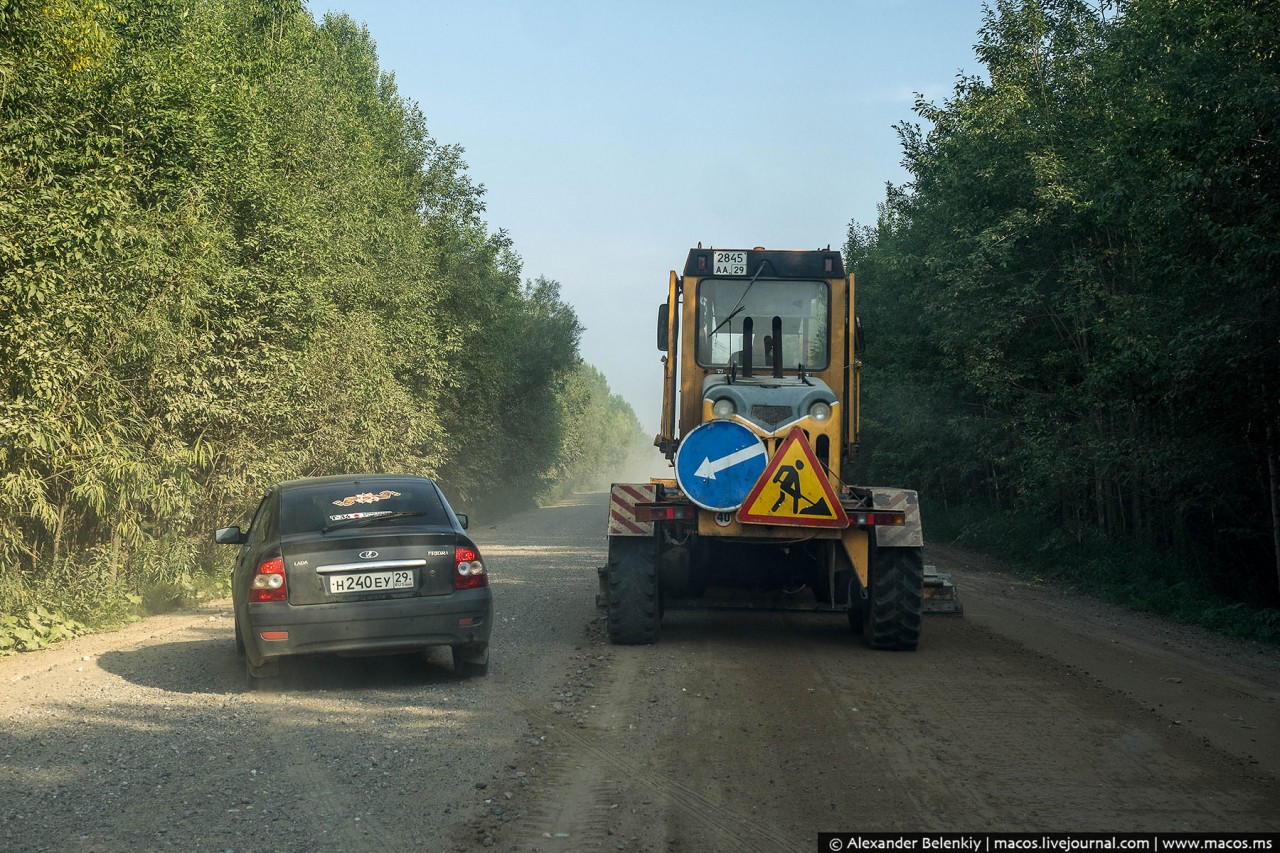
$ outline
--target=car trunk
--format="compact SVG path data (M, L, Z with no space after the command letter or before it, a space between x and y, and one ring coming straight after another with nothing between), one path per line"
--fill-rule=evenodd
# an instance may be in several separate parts
M334 531L322 539L309 536L290 542L290 536L282 539L282 555L285 565L290 605L307 605L389 598L446 595L452 593L457 538L454 532L396 532L385 530Z

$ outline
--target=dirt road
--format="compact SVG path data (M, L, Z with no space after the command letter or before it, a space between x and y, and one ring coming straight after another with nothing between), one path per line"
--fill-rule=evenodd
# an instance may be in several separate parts
M1223 641L1008 578L957 552L932 548L929 560L956 572L968 608L964 619L930 618L918 653L872 653L851 635L842 616L668 612L658 646L609 647L594 609L595 570L604 560L604 496L594 495L473 530L491 566L497 613L490 676L473 682L455 679L446 657L298 661L270 690L246 691L226 604L159 618L43 652L0 659L0 851L232 850L811 851L819 830L1280 830L1280 654Z

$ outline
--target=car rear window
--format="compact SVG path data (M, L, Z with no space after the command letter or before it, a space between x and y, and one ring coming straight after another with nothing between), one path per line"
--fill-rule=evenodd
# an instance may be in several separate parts
M281 493L281 535L320 531L324 527L356 527L366 520L386 519L375 523L380 527L430 525L449 525L450 521L436 489L431 483L398 481L388 482L371 480L297 487ZM397 517L401 513L409 514Z

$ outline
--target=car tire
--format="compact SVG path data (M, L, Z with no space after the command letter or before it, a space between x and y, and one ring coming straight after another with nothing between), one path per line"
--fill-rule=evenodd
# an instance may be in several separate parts
M451 647L454 671L460 678L470 678L487 676L489 667L489 650L487 645L479 648L475 647L455 646Z

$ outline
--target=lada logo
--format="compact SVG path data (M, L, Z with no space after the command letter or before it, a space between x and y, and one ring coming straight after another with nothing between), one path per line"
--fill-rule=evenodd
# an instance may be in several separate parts
M375 558L379 555L377 551L367 550L360 552L359 557L361 559L371 559Z

